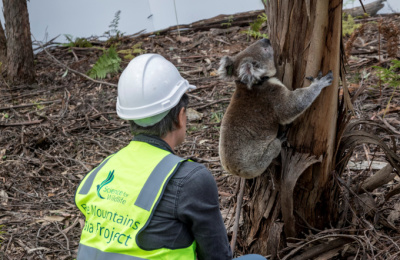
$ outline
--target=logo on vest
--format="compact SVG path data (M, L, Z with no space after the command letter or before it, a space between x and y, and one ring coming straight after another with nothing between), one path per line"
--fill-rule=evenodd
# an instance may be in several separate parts
M114 170L112 171L110 171L106 179L99 185L97 185L97 194L99 198L104 199L106 199L100 194L100 190L105 186L112 182L114 178Z
M111 183L114 179L114 170L113 170L111 171L110 171L107 177L104 181L101 182L101 184L97 185L97 194L99 198L104 199L118 203L122 204L123 206L126 202L126 198L130 195L129 194L121 190L110 188L105 186ZM105 192L108 195L104 195ZM103 197L102 194L105 196L107 197Z

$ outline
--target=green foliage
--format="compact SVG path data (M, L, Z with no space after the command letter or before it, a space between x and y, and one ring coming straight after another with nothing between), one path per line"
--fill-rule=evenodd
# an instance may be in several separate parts
M132 60L135 56L137 54L141 54L145 53L145 50L143 49L141 49L142 44L143 44L142 42L138 42L129 49L123 50L118 51L118 53L124 55L123 58L127 60Z
M87 39L83 38L76 37L75 40L74 40L72 35L67 34L63 35L65 36L68 42L69 43L63 43L62 46L69 47L79 47L83 48L88 47L92 47L92 45Z
M110 29L103 34L107 37L108 37L107 43L111 45L112 44L118 41L124 34L118 28L120 17L121 12L119 9L115 14L113 19L109 26Z
M110 30L105 33L107 33L111 36L114 36L122 33L118 30L118 26L120 18L121 11L119 9L115 14L113 19L109 26Z
M265 22L267 22L267 17L265 13L262 13L264 14L258 16L256 20L252 23L250 23L250 27L249 30L242 32L244 33L251 37L256 38L254 39L264 38L268 38L268 35L260 32Z
M356 24L353 17L349 14L348 15L344 13L343 12L342 19L342 35L344 36L348 35L347 36L351 35L354 31L356 29L360 27L361 26L360 24Z
M34 102L35 105L38 110L41 110L45 107L42 105L38 102Z
M255 22L251 23L250 22L250 26L251 30L256 31L260 31L264 23L267 22L267 17L265 13L264 13L260 15L259 14Z
M8 119L9 117L8 113L3 113L2 115L4 119Z
M376 70L377 71L377 75L383 83L388 85L388 86L393 88L393 92L390 98L386 107L385 112L389 109L390 103L395 93L400 87L400 60L391 60L391 64L389 68L385 68L378 66L373 66Z
M222 26L230 27L232 24L234 18L232 15L228 17L228 21L225 23L221 23L221 27Z
M222 111L218 111L216 112L212 112L211 117L211 122L216 123L220 123L223 117L224 113Z
M400 67L400 60L391 60L391 64L389 68L385 68L378 66L373 66L377 71L378 72L378 76L383 82L389 86L394 88L398 88L400 85L400 73L399 75Z
M115 47L111 46L108 50L106 50L104 54L99 58L91 70L89 70L88 74L90 78L97 79L102 79L106 77L109 73L111 74L116 73L120 71L121 67L120 68L121 59L118 55L117 51L116 51Z
M352 4L356 1L354 0L346 0L348 1L344 2L343 6L345 6L349 4Z
M3 231L4 225L0 225L0 235L4 234L6 232ZM5 160L6 158L6 156L3 156L2 159ZM2 241L1 237L0 236L0 246Z
M187 130L188 133L191 133L195 132L199 130L199 126L197 125L189 125L189 126Z

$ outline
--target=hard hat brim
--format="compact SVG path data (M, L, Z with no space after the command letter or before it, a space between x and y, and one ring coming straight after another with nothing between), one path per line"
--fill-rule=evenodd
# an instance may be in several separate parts
M156 103L150 104L146 106L132 108L122 107L120 104L119 97L117 98L117 102L116 106L117 114L121 119L128 120L136 120L151 117L169 110L178 104L179 101L184 93L191 90L196 89L196 86L189 84L187 80L183 79L181 83L176 88L176 90L163 100ZM153 112L148 111L157 111L157 113Z

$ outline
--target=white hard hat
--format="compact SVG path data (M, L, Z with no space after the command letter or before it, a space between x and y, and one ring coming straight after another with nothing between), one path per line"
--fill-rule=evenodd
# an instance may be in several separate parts
M168 111L178 103L184 93L189 89L195 89L196 87L188 83L180 74L173 64L160 55L156 54L144 54L135 58L130 62L121 75L118 84L118 95L116 108L118 116L123 119L130 120L147 119L154 116L159 121L166 115ZM162 114L163 116L159 119Z

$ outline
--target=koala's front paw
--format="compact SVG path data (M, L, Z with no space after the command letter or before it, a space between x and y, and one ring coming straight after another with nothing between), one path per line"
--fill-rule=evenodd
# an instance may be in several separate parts
M323 88L327 86L331 85L331 84L333 80L333 72L330 70L326 75L322 77L322 71L320 71L317 77L318 78L309 77L305 77L309 80L314 84L318 84L321 88Z

